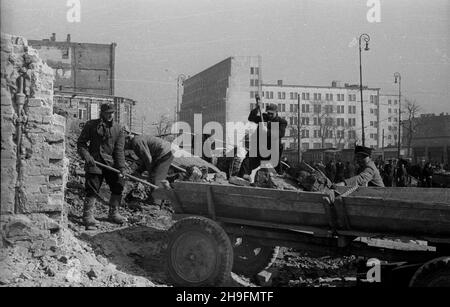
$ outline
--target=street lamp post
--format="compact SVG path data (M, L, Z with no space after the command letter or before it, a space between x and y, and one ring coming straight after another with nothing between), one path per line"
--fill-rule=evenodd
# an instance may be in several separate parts
M186 75L182 74L179 74L177 78L177 98L176 115L175 122L177 122L179 121L180 103L180 86L185 79L187 78Z
M361 44L362 39L364 39L365 43L365 49L363 50L367 51L369 50L368 43L370 40L370 36L367 34L361 34L359 38L359 50L360 70L360 87L361 107L361 111L362 131L362 145L365 146L365 138L364 121L364 117L363 96L362 75L362 66L361 55L362 51Z
M394 82L399 84L399 99L398 118L398 159L400 159L401 141L401 77L400 73L396 72L394 74Z

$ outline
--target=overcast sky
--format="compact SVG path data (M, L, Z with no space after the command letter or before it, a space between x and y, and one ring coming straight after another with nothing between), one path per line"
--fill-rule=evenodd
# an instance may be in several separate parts
M68 23L66 16L68 8L66 0L1 0L1 31L24 36L29 39L49 38L52 32L56 32L57 40L65 40L67 33L71 33L73 42L109 43L116 42L116 95L129 97L138 101L140 114L145 114L147 121L155 121L162 113L172 115L176 101L176 76L181 73L192 75L232 55L261 55L263 59L263 82L267 83L282 79L286 84L329 85L333 79L351 83L359 83L358 46L352 41L362 33L367 33L371 36L370 51L363 53L363 73L364 83L372 87L381 87L383 92L392 94L397 92L397 87L393 83L393 74L397 71L401 73L403 94L409 99L417 100L425 112L450 112L450 62L449 58L450 0L381 0L381 22L370 23L367 19L368 7L365 0L191 0L81 0L81 23Z

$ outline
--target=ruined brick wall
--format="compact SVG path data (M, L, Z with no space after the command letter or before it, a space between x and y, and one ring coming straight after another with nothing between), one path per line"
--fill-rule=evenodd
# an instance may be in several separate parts
M53 70L40 60L37 51L28 46L26 39L1 33L1 205L0 209L1 217L1 230L3 238L8 238L8 241L21 240L25 237L45 237L59 228L64 222L63 208L64 204L64 192L68 171L68 160L65 156L65 118L53 113Z

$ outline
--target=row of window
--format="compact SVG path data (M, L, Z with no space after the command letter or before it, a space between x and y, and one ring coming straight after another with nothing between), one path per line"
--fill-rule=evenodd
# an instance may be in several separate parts
M259 80L257 79L250 79L250 86L259 86Z
M259 68L257 67L250 67L250 74L253 75L259 75Z
M291 100L297 100L300 93L293 92L289 92L289 96L286 95L286 92L277 92L276 98L280 99L285 100L287 96ZM274 99L274 91L263 91L261 95L267 99ZM322 101L322 93L313 93L313 101ZM310 93L301 93L301 100L310 100ZM325 94L325 101L334 101L334 94ZM260 81L256 79L250 79L250 86L258 86ZM378 96L374 95L370 95L370 102L376 104L378 101ZM337 101L345 101L345 94L336 94ZM356 101L356 94L348 94L348 101ZM251 99L255 95L251 93Z
M390 98L388 101L389 106L390 105L392 104L392 100ZM394 105L398 104L397 103L397 100L394 100Z
M392 109L390 108L388 108L388 113L392 113ZM394 113L397 113L397 109L393 109Z
M326 114L330 114L334 112L334 105L324 105L324 111ZM313 105L313 114L320 114L322 111L322 105L315 104L317 105ZM311 113L310 104L302 104L301 111L303 113ZM345 105L337 105L336 110L337 114L345 114ZM298 105L294 104L289 104L289 112L298 112ZM278 112L286 112L286 104L278 104ZM356 114L356 106L348 106L348 114ZM254 109L255 105L254 103L250 103L250 110ZM262 105L263 109L268 105L263 103ZM252 92L254 93L252 99L254 96L257 92Z
M339 130L335 131L331 130L328 130L323 132L323 137L326 138L332 138L337 137L335 138L341 139L345 138L345 131L343 130ZM320 130L315 130L311 131L312 133L310 134L310 130L304 129L302 130L301 131L301 137L304 138L310 138L310 136L314 138L322 138L322 131ZM347 132L347 135L349 139L356 139L356 132L352 130ZM290 134L291 136L297 133L297 131L292 129Z
M314 117L312 122L313 126L322 125L322 121L323 122L325 126L333 126L334 124L333 118L323 118L325 119ZM306 117L301 117L301 125L306 126L310 125L310 118ZM345 119L343 118L336 118L336 126L341 126L341 127L345 126ZM297 125L298 117L289 117L289 124L292 125ZM356 120L355 118L351 118L349 119L348 120L348 125L351 126L356 126Z

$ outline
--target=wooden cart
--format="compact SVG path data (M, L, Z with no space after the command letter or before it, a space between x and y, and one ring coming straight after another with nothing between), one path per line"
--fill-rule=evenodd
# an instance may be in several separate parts
M167 265L169 274L174 284L180 286L212 286L222 284L232 271L236 273L251 276L270 266L277 254L279 245L330 256L354 255L402 263L395 268L398 272L408 271L408 285L413 286L450 286L450 189L394 188L342 188L337 195L318 192L290 191L228 185L187 182L174 182L172 190L159 190L155 192L154 198L170 200L175 210L177 222L171 227L167 252ZM407 250L398 247L403 244L379 245L372 239L385 237L404 240L423 240L427 245L409 245Z

